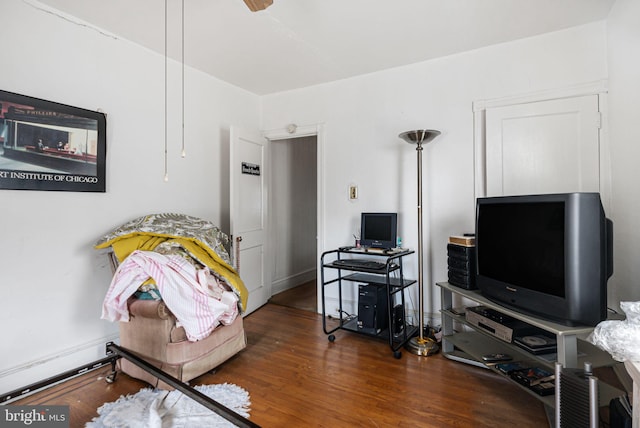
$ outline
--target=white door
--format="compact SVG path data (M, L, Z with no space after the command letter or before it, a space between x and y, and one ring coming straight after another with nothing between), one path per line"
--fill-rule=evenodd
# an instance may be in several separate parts
M258 133L231 127L230 135L230 225L234 248L234 254L239 273L249 292L249 296L246 310L247 314L264 305L270 296L270 287L267 281L269 277L267 258L268 253L267 248L267 176L268 172L266 168L267 140Z
M486 109L486 184L487 196L574 192L597 192L601 191L600 178L600 141L599 137L600 117L597 94L569 98L525 103Z

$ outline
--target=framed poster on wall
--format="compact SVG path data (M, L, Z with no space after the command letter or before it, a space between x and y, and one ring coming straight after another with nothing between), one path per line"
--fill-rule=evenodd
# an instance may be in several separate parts
M94 192L105 192L106 146L106 116L102 113L0 90L0 189Z

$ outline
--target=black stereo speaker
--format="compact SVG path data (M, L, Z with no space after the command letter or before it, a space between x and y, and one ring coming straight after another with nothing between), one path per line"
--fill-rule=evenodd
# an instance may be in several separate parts
M456 286L467 289L476 289L475 278L476 265L475 252L475 247L469 247L450 243L447 245L448 279L449 283Z
M399 336L403 333L405 325L405 318L404 307L402 304L398 304L393 307L392 322L392 331L395 336Z

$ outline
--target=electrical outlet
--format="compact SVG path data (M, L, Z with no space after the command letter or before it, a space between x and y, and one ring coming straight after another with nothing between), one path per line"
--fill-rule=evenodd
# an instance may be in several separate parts
M349 198L350 200L354 200L358 198L358 189L356 185L353 185L349 186Z

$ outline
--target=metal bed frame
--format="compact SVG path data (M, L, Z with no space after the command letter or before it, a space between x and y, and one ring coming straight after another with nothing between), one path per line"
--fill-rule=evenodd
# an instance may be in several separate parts
M107 384L115 381L117 375L116 364L120 358L124 358L166 383L225 419L233 423L238 427L259 428L260 426L209 397L185 383L155 367L126 349L109 341L106 345L106 357L89 364L60 374L7 393L0 396L0 403L5 403L9 401L67 379L110 364L112 369L110 374L106 378Z

